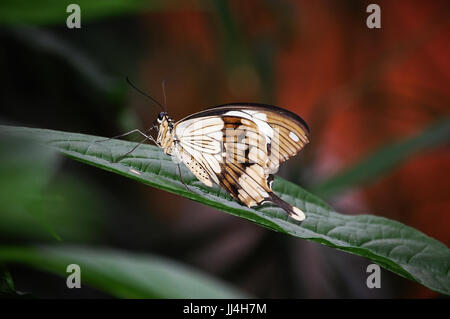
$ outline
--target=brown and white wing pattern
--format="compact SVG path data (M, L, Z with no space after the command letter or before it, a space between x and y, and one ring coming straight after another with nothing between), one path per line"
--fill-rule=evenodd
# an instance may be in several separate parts
M297 154L308 142L308 129L303 120L293 113L276 107L253 104L235 104L221 106L203 111L192 115L176 123L173 132L179 157L200 181L210 187L213 181L230 193L235 200L249 207L260 205L266 202L271 202L281 207L292 217L297 220L305 220L305 215L301 210L281 200L272 190L273 173L277 171L280 163Z

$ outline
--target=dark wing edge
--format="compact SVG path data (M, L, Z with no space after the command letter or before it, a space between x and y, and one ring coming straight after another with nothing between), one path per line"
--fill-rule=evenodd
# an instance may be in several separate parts
M254 103L250 103L244 102L242 103L229 103L211 107L183 118L179 122L191 119L196 118L207 116L221 115L231 110L251 109L255 109L263 111L265 110L284 115L294 120L302 127L307 134L308 140L310 137L310 129L308 125L305 120L298 115L290 111L280 107L266 104Z
M272 203L284 210L290 217L300 222L306 219L306 215L302 210L284 201L274 193L269 184L267 179L264 178L258 179L248 171L251 170L251 166L244 166L241 164L232 164L228 165L221 165L221 172L219 180L221 182L218 184L229 192L235 200L248 207L252 207L256 205L261 205L268 202Z

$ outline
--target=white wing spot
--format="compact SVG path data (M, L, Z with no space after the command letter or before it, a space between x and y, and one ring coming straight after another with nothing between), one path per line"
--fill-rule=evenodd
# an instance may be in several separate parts
M290 131L289 136L290 138L296 142L300 141L299 140L299 138L295 133L291 132Z
M272 139L273 139L274 134L273 130L267 122L267 115L261 112L250 110L246 110L244 111L230 111L225 114L225 115L230 116L235 116L244 118L254 122L258 127L259 130L263 133L266 138L268 144L269 143L270 144Z
M303 221L306 217L303 211L298 208L293 206L292 209L294 213L291 217L299 221Z

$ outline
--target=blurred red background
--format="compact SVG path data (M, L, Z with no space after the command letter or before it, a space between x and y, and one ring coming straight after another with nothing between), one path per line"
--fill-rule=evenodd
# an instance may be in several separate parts
M146 87L159 89L161 78L166 78L169 109L176 120L209 106L236 101L245 101L270 103L284 107L302 116L311 125L312 141L299 160L293 159L289 167L307 165L312 171L313 184L356 162L370 151L394 140L419 132L428 124L450 113L450 66L449 51L450 25L448 1L377 1L381 8L382 29L368 29L365 23L368 14L365 9L371 1L280 1L228 1L229 16L219 19L204 7L196 8L195 3L183 10L147 14L141 18L149 33L149 51L140 67L141 75ZM450 150L446 147L416 156L388 174L366 186L349 193L333 204L341 212L349 214L369 213L392 218L412 226L449 245L450 203L448 196L450 181L444 173L450 171ZM162 219L181 220L179 227L187 220L181 216L187 207L209 211L199 205L177 199L163 201L158 210ZM418 286L412 286L405 296L412 297L434 296L433 292ZM153 206L156 198L175 199L173 195L153 191L150 202ZM155 115L147 109L144 116L147 126L152 122ZM214 214L204 213L201 219L214 219ZM228 24L232 31L224 31L224 23ZM255 56L255 49L264 52Z

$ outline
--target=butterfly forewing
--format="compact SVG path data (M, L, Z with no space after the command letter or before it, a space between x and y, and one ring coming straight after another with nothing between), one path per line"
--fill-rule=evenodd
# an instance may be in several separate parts
M307 125L300 117L286 110L272 106L253 104L233 104L212 108L192 115L176 123L173 129L173 137L176 142L177 151L180 158L198 179L206 185L211 187L213 181L221 186L226 190L238 201L249 207L259 205L267 201L272 202L281 207L296 219L302 220L306 217L299 209L284 202L272 192L271 181L280 164L298 153L309 141L308 137L309 133Z

